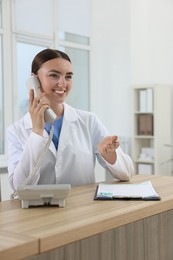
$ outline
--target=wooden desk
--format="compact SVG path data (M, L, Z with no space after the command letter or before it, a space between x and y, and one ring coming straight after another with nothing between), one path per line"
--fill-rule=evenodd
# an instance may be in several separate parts
M50 207L40 207L36 208L22 209L19 200L0 202L0 232L4 232L11 233L17 236L23 236L29 239L34 239L24 243L23 248L35 241L36 245L32 252L27 253L25 257L32 255L29 259L38 259L79 260L157 260L172 260L173 256L173 177L167 176L140 176L138 175L133 177L131 183L143 182L150 179L153 185L161 197L161 201L93 201L96 185L91 185L72 188L70 195L66 200L66 208ZM9 258L1 258L4 248L0 245L0 259L11 259ZM13 245L6 241L6 248L13 249ZM18 259L17 248L15 253L12 259ZM38 252L39 256L35 256L36 252L37 243L39 243ZM22 246L19 241L18 246Z
M34 254L38 254L39 250L39 242L37 238L33 238L22 234L15 234L11 232L5 231L0 231L0 258L1 260L10 259L21 259L28 256L32 256Z

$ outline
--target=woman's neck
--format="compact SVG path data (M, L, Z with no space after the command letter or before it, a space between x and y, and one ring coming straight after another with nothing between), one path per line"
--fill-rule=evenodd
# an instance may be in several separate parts
M53 110L57 116L57 118L60 118L64 113L64 106L61 102L61 104L56 104L56 106L52 107Z

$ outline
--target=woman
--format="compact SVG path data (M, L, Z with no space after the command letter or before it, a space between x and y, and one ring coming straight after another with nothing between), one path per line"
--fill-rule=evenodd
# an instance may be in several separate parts
M64 103L65 100L72 88L72 78L73 74L71 60L66 54L58 50L46 49L36 55L32 63L32 74L36 75L40 81L41 87L36 97L32 88L29 95L29 112L22 118L9 127L7 131L8 135L9 165L8 163L9 179L12 189L16 190L17 186L24 183L31 184L52 184L59 183L63 184L67 183L73 186L89 184L95 182L95 177L94 172L96 157L102 166L110 172L112 176L120 180L129 180L134 171L133 164L131 158L123 152L119 145L118 136L110 136L107 130L102 123L94 113L84 111L76 109ZM52 143L47 144L50 139L51 124L47 123L44 116L45 112L49 107L56 114L56 118L54 122L54 133Z

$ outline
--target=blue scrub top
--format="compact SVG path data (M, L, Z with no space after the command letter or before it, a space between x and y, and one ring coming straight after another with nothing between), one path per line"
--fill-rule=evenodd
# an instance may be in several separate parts
M60 118L55 120L54 123L54 132L52 140L55 146L56 150L58 149L59 138L61 130L63 119L63 114ZM51 130L52 124L48 123L47 123L45 125L45 130L46 130L49 135Z

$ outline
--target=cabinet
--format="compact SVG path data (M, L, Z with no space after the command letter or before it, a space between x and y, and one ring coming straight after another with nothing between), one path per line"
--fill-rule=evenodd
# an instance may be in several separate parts
M169 85L137 85L133 87L133 125L132 148L132 156L137 174L152 174L167 175L171 175L172 168L171 155L172 148L171 135L171 97L172 87Z

